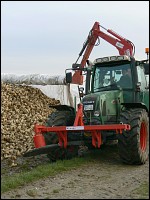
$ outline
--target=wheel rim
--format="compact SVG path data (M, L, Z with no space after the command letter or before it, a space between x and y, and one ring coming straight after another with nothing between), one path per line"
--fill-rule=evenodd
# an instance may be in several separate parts
M142 151L145 151L146 147L147 131L146 126L147 125L143 122L142 121L140 132L140 146Z

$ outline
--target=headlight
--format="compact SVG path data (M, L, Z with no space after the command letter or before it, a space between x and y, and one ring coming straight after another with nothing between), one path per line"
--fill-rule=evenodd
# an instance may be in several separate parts
M106 57L102 58L102 61L105 62L109 62L109 57Z
M114 61L117 60L117 56L111 56L110 59L110 61Z
M94 116L98 117L99 115L100 117L100 112L99 111L95 111L94 114Z
M94 61L97 63L101 63L103 61L101 60L103 59L99 58Z
M124 60L124 56L119 56L118 55L117 60Z

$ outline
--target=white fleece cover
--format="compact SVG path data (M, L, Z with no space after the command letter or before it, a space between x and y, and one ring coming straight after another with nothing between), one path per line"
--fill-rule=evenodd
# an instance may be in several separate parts
M1 74L1 82L14 84L27 85L33 87L38 88L46 95L51 98L56 98L54 99L60 100L60 103L65 105L69 105L74 107L75 103L75 101L77 105L80 101L78 93L78 86L76 85L67 85L65 82L65 77L61 76L53 76L42 74L31 74L25 75L7 74ZM76 97L76 102L75 100Z

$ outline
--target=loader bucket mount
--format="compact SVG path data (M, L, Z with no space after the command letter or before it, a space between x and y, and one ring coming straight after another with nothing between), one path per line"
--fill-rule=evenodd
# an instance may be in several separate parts
M100 148L100 147L102 143L101 131L111 130L116 131L116 134L122 134L122 130L130 130L130 125L128 124L123 124L95 125L84 125L82 115L83 117L83 106L80 102L80 104L78 104L78 109L74 123L74 125L72 126L58 126L48 127L41 125L35 124L34 129L35 133L34 137L34 141L35 149L31 150L30 152L26 152L24 155L25 157L28 156L37 155L39 154L48 152L51 148L56 148L54 147L59 146L62 148L67 148L68 145L79 145L83 143L80 141L67 142L67 133L70 132L77 132L81 133L81 131L84 132L90 132L92 136L92 145L96 148ZM54 132L57 134L58 138L58 144L56 144L46 145L45 140L43 135L47 132Z

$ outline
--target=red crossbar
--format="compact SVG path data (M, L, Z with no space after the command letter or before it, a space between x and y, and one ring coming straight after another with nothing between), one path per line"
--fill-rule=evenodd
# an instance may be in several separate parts
M78 104L78 111L77 111L75 120L73 126L62 126L48 127L36 124L34 127L35 134L34 139L34 143L36 148L38 148L46 145L45 142L43 135L46 132L54 132L58 135L59 145L62 147L66 148L67 146L67 132L78 132L85 131L83 132L90 131L92 135L92 145L99 148L102 143L101 135L101 131L110 130L116 131L117 135L119 132L121 135L123 129L124 130L130 130L130 125L126 124L120 124L102 125L85 125L84 127L83 118L83 106L80 102L80 104Z
M103 125L94 125L76 126L64 126L48 127L36 124L34 127L35 135L34 137L41 135L41 137L44 133L49 132L53 132L57 133L59 141L59 145L64 147L65 149L67 146L67 132L78 132L82 131L87 132L85 131L90 131L92 135L92 143L96 148L96 143L99 149L102 142L101 139L101 135L100 131L104 131L111 130L116 131L117 135L118 133L122 134L122 130L130 130L130 125L126 124L121 124ZM36 145L35 143L36 148L43 146L45 146L42 141L42 144L40 145L41 144ZM38 138L40 138L39 136ZM42 139L43 141L43 138Z

